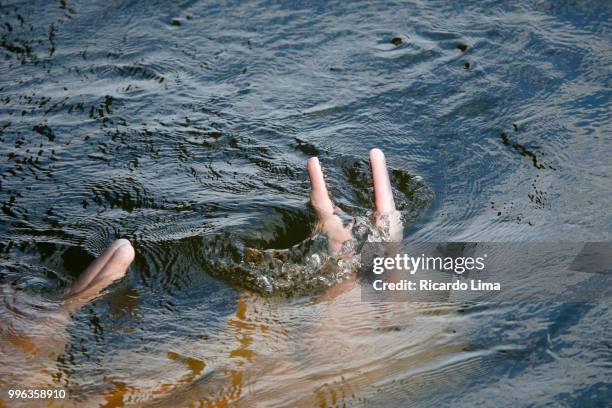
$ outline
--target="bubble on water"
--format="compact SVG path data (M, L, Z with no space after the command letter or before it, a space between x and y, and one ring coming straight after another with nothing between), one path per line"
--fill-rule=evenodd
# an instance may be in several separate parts
M322 291L350 278L361 266L361 249L366 242L387 242L396 237L398 228L401 232L401 214L397 211L387 214L370 213L365 217L351 217L344 215L343 220L352 230L352 239L345 241L337 253L332 253L329 248L329 238L323 233L318 233L287 249L273 249L261 250L237 244L234 249L241 253L241 262L225 262L221 259L216 262L217 266L223 265L229 270L220 272L226 277L229 273L243 287L263 294L287 296L306 293L312 294ZM236 251L222 251L226 253L236 253Z

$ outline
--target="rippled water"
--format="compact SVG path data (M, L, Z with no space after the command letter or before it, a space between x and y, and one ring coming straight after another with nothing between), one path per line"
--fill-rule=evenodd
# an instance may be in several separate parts
M67 347L42 360L24 339L2 346L22 348L19 356L2 351L2 378L43 375L53 387L67 389L74 405L120 406L125 402L169 406L222 404L282 406L459 405L604 405L610 398L609 302L567 303L518 302L506 307L361 302L358 287L335 298L323 298L311 287L265 297L240 262L246 248L285 249L308 240L314 219L307 202L306 158L317 154L325 167L334 201L348 213L364 217L372 205L366 151L376 145L386 152L398 205L405 219L405 240L587 241L610 240L612 230L611 125L612 8L607 1L536 1L504 5L497 2L328 3L262 2L210 4L198 1L103 3L63 1L2 3L0 10L0 163L2 322L32 331L58 319L53 301L114 238L127 237L133 242L138 256L127 276L104 296L82 309L56 338L67 338Z

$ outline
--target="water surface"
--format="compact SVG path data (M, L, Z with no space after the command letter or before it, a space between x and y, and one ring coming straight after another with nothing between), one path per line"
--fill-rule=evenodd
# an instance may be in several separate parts
M314 218L307 202L306 158L317 154L324 165L334 200L348 213L364 217L372 206L366 152L375 145L386 152L397 200L406 222L405 240L610 241L612 229L611 124L612 9L607 1L467 2L247 2L62 2L2 2L0 9L0 282L6 306L1 321L22 324L54 310L53 300L114 238L127 237L134 243L138 256L126 277L103 296L77 313L67 328L67 347L47 360L32 359L25 350L25 364L2 364L0 374L30 375L37 360L52 386L67 389L72 399L65 404L117 406L130 403L163 406L211 405L264 406L418 406L531 405L603 406L610 398L609 300L586 303L517 302L507 307L361 302L358 287L332 300L308 291L269 297L254 291L240 265L243 248L284 249L308 239Z

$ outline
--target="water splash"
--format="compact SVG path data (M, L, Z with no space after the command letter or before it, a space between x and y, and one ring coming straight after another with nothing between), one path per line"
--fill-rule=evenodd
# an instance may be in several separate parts
M399 210L389 214L381 215L371 211L366 217L352 217L342 214L346 225L351 225L352 239L345 241L338 253L332 253L329 248L329 236L320 232L287 249L270 249L262 250L247 246L240 242L218 248L214 254L209 253L209 259L215 259L212 269L222 276L236 281L243 287L267 295L293 296L299 294L310 294L322 291L350 278L361 266L361 248L367 242L390 242L402 216Z

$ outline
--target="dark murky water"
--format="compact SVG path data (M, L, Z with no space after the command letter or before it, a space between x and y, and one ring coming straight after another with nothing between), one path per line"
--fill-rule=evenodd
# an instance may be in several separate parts
M67 330L68 346L42 366L53 387L67 389L75 404L118 406L125 402L171 406L195 404L280 405L472 405L496 401L496 405L604 405L610 398L609 302L553 304L520 303L508 308L473 308L461 313L449 305L371 304L360 301L358 288L332 300L320 300L314 293L264 298L245 289L255 289L239 262L244 247L284 249L308 239L314 218L307 204L308 186L304 160L316 154L324 164L334 199L348 213L364 216L371 207L366 151L376 145L387 153L398 204L407 225L405 240L585 241L610 240L612 231L611 126L612 7L605 1L540 1L506 6L498 3L417 2L404 4L239 2L213 5L203 2L62 2L2 2L0 9L0 263L0 282L7 307L1 319L23 325L30 315L49 313L54 299L112 239L125 236L134 242L138 256L125 279L76 315ZM3 354L0 375L30 375L33 364L27 355L11 368L12 355Z

